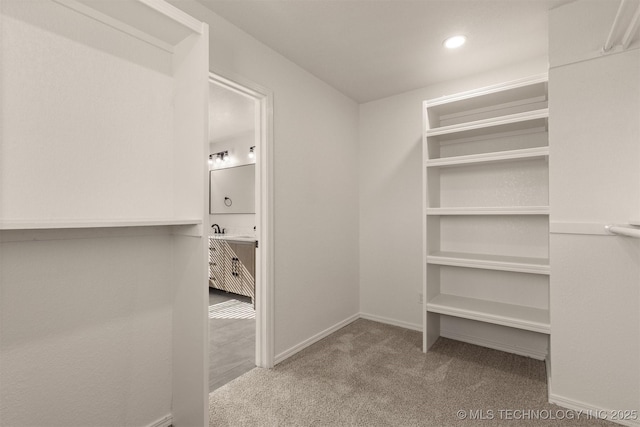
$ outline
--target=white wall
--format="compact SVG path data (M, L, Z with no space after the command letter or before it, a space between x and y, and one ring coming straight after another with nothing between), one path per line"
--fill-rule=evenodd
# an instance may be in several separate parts
M360 105L359 173L360 201L360 287L361 311L367 315L380 318L408 327L422 329L422 305L418 303L418 294L422 292L422 141L422 101L459 92L545 72L547 66L546 57L471 78L439 84Z
M601 235L604 223L624 224L640 215L640 52L637 41L628 52L600 55L619 2L580 1L552 10L550 17L550 133L551 269L551 367L550 400L564 406L580 409L625 410L640 412L640 241L632 238ZM629 425L640 425L637 416L624 421Z
M199 4L192 1L172 1L176 6L210 25L210 58L212 71L240 76L272 90L274 94L275 255L275 354L280 354L358 312L358 218L357 135L358 107L356 103Z
M252 130L210 143L209 153L213 154L224 151L228 151L229 157L227 161L221 164L214 163L208 167L211 170L251 164L255 164L255 156L253 159L248 156L250 147L256 146L255 135L255 131ZM256 214L210 214L210 225L217 224L224 229L227 234L254 234L255 218Z
M124 229L58 231L7 232L2 233L0 280L2 284L0 322L2 329L0 375L1 380L0 423L4 426L145 426L172 412L172 304L173 298L171 238L166 229L145 228L135 231Z
M204 204L208 38L193 33L175 47L174 55L91 17L51 1L1 1L2 37L0 193L0 381L0 425L17 426L146 426L173 412L176 425L194 424L205 418L206 277L205 240L186 227L104 227L104 223L126 221L204 219ZM4 230L6 220L21 220L40 230L20 231ZM126 22L148 21L153 9L141 9L142 17L132 12ZM166 20L162 30L176 28ZM195 237L173 236L181 231Z

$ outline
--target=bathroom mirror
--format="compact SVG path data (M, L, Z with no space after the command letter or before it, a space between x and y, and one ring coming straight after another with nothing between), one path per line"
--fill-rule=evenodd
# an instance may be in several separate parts
M210 214L244 214L255 213L255 164L240 166L214 170L210 170Z

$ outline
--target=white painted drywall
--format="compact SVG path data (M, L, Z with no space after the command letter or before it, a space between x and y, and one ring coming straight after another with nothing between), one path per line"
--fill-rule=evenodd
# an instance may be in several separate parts
M136 230L124 229L20 232L4 231L2 235L0 263L1 302L0 321L2 327L0 375L0 423L4 426L140 426L149 424L172 411L172 323L171 238L166 229L145 228Z
M25 232L0 230L0 425L19 426L145 426L173 413L175 425L204 425L207 411L206 400L206 238L170 235L179 228L155 227L56 229L55 220L89 222L156 219L205 219L207 61L207 27L200 28L206 36L190 35L175 47L174 55L53 1L1 1L2 7L2 125L0 213L2 220L23 220L54 229ZM153 13L142 6L139 13Z
M0 212L3 219L24 220L94 218L165 218L173 216L172 175L174 168L172 146L173 125L171 55L105 25L95 25L95 21L52 2L26 2L7 1L2 4L3 20L3 93L3 155L0 159L4 184ZM76 173L82 173L83 180L77 180ZM138 119L143 111L147 120Z
M625 52L602 56L601 51L619 2L580 1L552 10L550 16L550 176L551 223L590 223L603 225L609 222L624 224L640 215L640 50L636 48ZM551 371L550 400L561 405L581 409L620 410L640 411L640 240L627 237L563 234L553 232L550 239L551 269ZM625 423L639 426L639 418L631 416Z
M358 312L358 166L357 137L358 107L356 103L193 0L171 2L195 17L208 23L210 27L210 60L212 70L231 77L240 76L272 90L274 95L274 160L275 254L275 355L280 354Z
M360 237L360 294L361 312L418 329L422 328L422 305L418 303L418 294L422 292L422 141L422 101L459 92L545 72L548 60L544 57L464 80L459 80L440 84L360 105L359 139ZM452 334L469 335L468 330L460 326L465 323L444 318L442 328ZM509 333L501 332L498 337L487 335L483 339L504 342Z

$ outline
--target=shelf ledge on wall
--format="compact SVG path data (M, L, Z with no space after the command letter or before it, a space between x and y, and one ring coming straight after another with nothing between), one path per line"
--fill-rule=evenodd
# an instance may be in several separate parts
M438 208L426 208L426 214L429 215L482 215L549 215L549 206L503 206L501 207L460 207Z
M541 109L492 118L452 125L434 128L425 130L428 138L437 136L453 134L465 134L465 136L477 136L485 134L489 131L491 133L495 133L494 127L508 127L510 131L540 126L537 122L542 121L547 119L549 115L549 109Z
M549 259L544 258L522 257L484 254L475 254L455 252L439 251L426 256L429 264L450 266L474 268L525 273L535 274L550 275Z
M163 1L155 0L131 0L109 1L87 0L55 0L56 2L87 16L160 48L168 52L173 53L175 47L191 34L202 34L203 24L183 11Z
M427 311L457 317L521 329L546 334L550 334L549 310L517 305L444 294L439 294L426 304Z
M485 163L486 164L510 161L541 159L549 157L549 146L524 149L512 150L497 152L487 153L431 159L426 161L426 167L446 167L461 166L469 164Z
M504 100L494 100L493 104L498 104L512 100L513 96L509 93L514 90L529 90L526 88L536 85L546 85L548 81L548 73L544 73L535 76L527 77L507 82L471 90L451 95L443 96L439 98L432 99L425 101L427 108L434 108L440 106L445 106L455 103L464 102L475 99L481 99L484 97L498 97L498 99L505 98ZM546 89L541 91L535 90L533 94L527 93L525 97L536 96L542 94L546 96Z
M4 220L0 220L0 230L24 230L67 229L90 228L106 228L129 227L168 226L198 225L202 224L202 220L198 219L100 219L93 220L58 220L38 221Z

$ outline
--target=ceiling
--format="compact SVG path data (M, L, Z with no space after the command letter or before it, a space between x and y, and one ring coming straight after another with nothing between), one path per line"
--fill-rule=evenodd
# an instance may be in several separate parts
M214 143L241 135L254 130L255 122L255 101L247 97L214 83L209 83L209 142Z
M210 0L198 0L207 7L308 71L358 102L362 103L430 85L516 64L547 55L548 33L547 10L572 0ZM461 33L468 37L467 44L456 50L447 50L441 45L445 37Z

